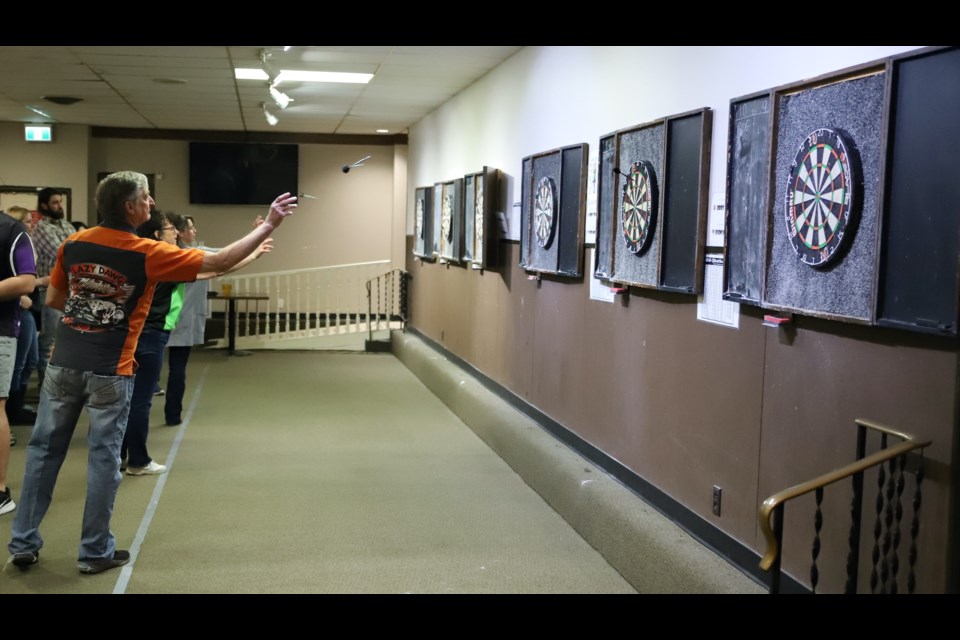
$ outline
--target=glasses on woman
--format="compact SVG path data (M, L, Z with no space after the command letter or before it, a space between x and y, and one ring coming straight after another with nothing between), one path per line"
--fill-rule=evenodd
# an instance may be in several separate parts
M162 229L164 231L177 231L177 230L175 226L163 226Z

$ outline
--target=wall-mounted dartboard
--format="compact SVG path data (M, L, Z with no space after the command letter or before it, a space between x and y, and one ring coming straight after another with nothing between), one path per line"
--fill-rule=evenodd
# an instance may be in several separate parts
M552 241L556 218L556 203L554 181L548 177L542 177L537 186L534 207L534 224L537 241L540 247L548 248Z
M843 133L835 129L821 128L809 134L801 143L789 172L785 203L785 218L789 240L802 263L815 267L825 266L840 255L853 225L852 216L856 202L854 188L857 183L855 150Z
M452 240L452 236L453 226L452 222L453 204L453 194L448 193L444 196L441 213L441 231L443 236L448 242Z
M547 151L523 158L521 188L520 267L539 273L579 278L583 276L588 148L586 142ZM487 213L497 201L491 199L491 192L487 191L484 196Z
M416 228L415 232L417 238L423 238L424 224L423 226L424 206L424 198L418 198L416 202L415 215L415 222Z
M643 161L632 163L629 176L624 186L621 202L622 218L622 234L627 249L634 254L640 253L648 247L653 235L652 230L654 225L657 206L656 194L655 173L651 163Z
M483 189L478 187L476 191L475 208L475 222L474 226L475 240L475 255L482 260L483 234L484 219L483 198Z

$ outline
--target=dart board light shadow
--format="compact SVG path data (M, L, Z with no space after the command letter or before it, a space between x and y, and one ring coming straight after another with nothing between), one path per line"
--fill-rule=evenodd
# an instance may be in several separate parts
M853 234L857 201L857 186L860 182L855 148L843 131L827 128L819 128L807 135L800 144L788 174L784 207L787 235L801 262L812 267L824 267L841 257Z

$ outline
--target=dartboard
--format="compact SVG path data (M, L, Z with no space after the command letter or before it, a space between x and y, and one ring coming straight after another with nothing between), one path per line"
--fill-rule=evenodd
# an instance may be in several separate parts
M623 188L621 203L622 225L622 235L627 248L631 253L638 254L646 248L653 236L652 230L654 226L657 203L656 199L655 176L652 165L648 162L634 162L631 166L629 176Z
M446 194L443 199L441 214L441 229L442 235L448 242L452 240L452 222L453 200L453 194Z
M556 207L554 181L548 177L542 177L538 184L535 196L534 209L534 220L535 232L538 244L544 248L548 248L551 243L556 219Z
M802 141L789 172L785 201L785 218L790 242L802 262L813 267L825 265L838 255L848 230L852 228L851 217L855 202L853 188L857 181L850 155L854 149L840 132L826 127L814 131Z
M484 220L483 211L483 197L482 184L478 181L475 185L476 192L475 207L475 219L474 223L475 233L475 254L478 259L481 258L483 244L483 224Z
M424 229L423 225L424 205L424 198L418 198L416 202L415 217L416 232L416 237L422 239Z

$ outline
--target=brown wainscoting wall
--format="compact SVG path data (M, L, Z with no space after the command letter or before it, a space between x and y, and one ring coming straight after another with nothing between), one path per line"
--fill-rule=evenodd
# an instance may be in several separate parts
M616 460L733 539L762 553L764 540L757 526L758 507L768 495L853 461L858 417L876 420L934 441L927 450L917 575L919 592L944 592L948 579L948 532L957 405L958 350L956 340L797 316L788 330L764 327L762 310L742 305L739 330L718 326L696 320L696 297L634 288L611 304L589 299L589 281L545 276L539 283L518 267L519 244L503 241L501 267L484 271L414 259L410 236L407 241L412 326L504 388ZM838 592L843 588L849 515L849 482L825 494L819 591ZM809 585L810 544L813 534L813 499L786 505L783 570ZM860 591L868 590L876 475L866 475ZM911 493L905 493L900 562L905 572L909 543ZM712 514L713 485L722 487L722 515Z

